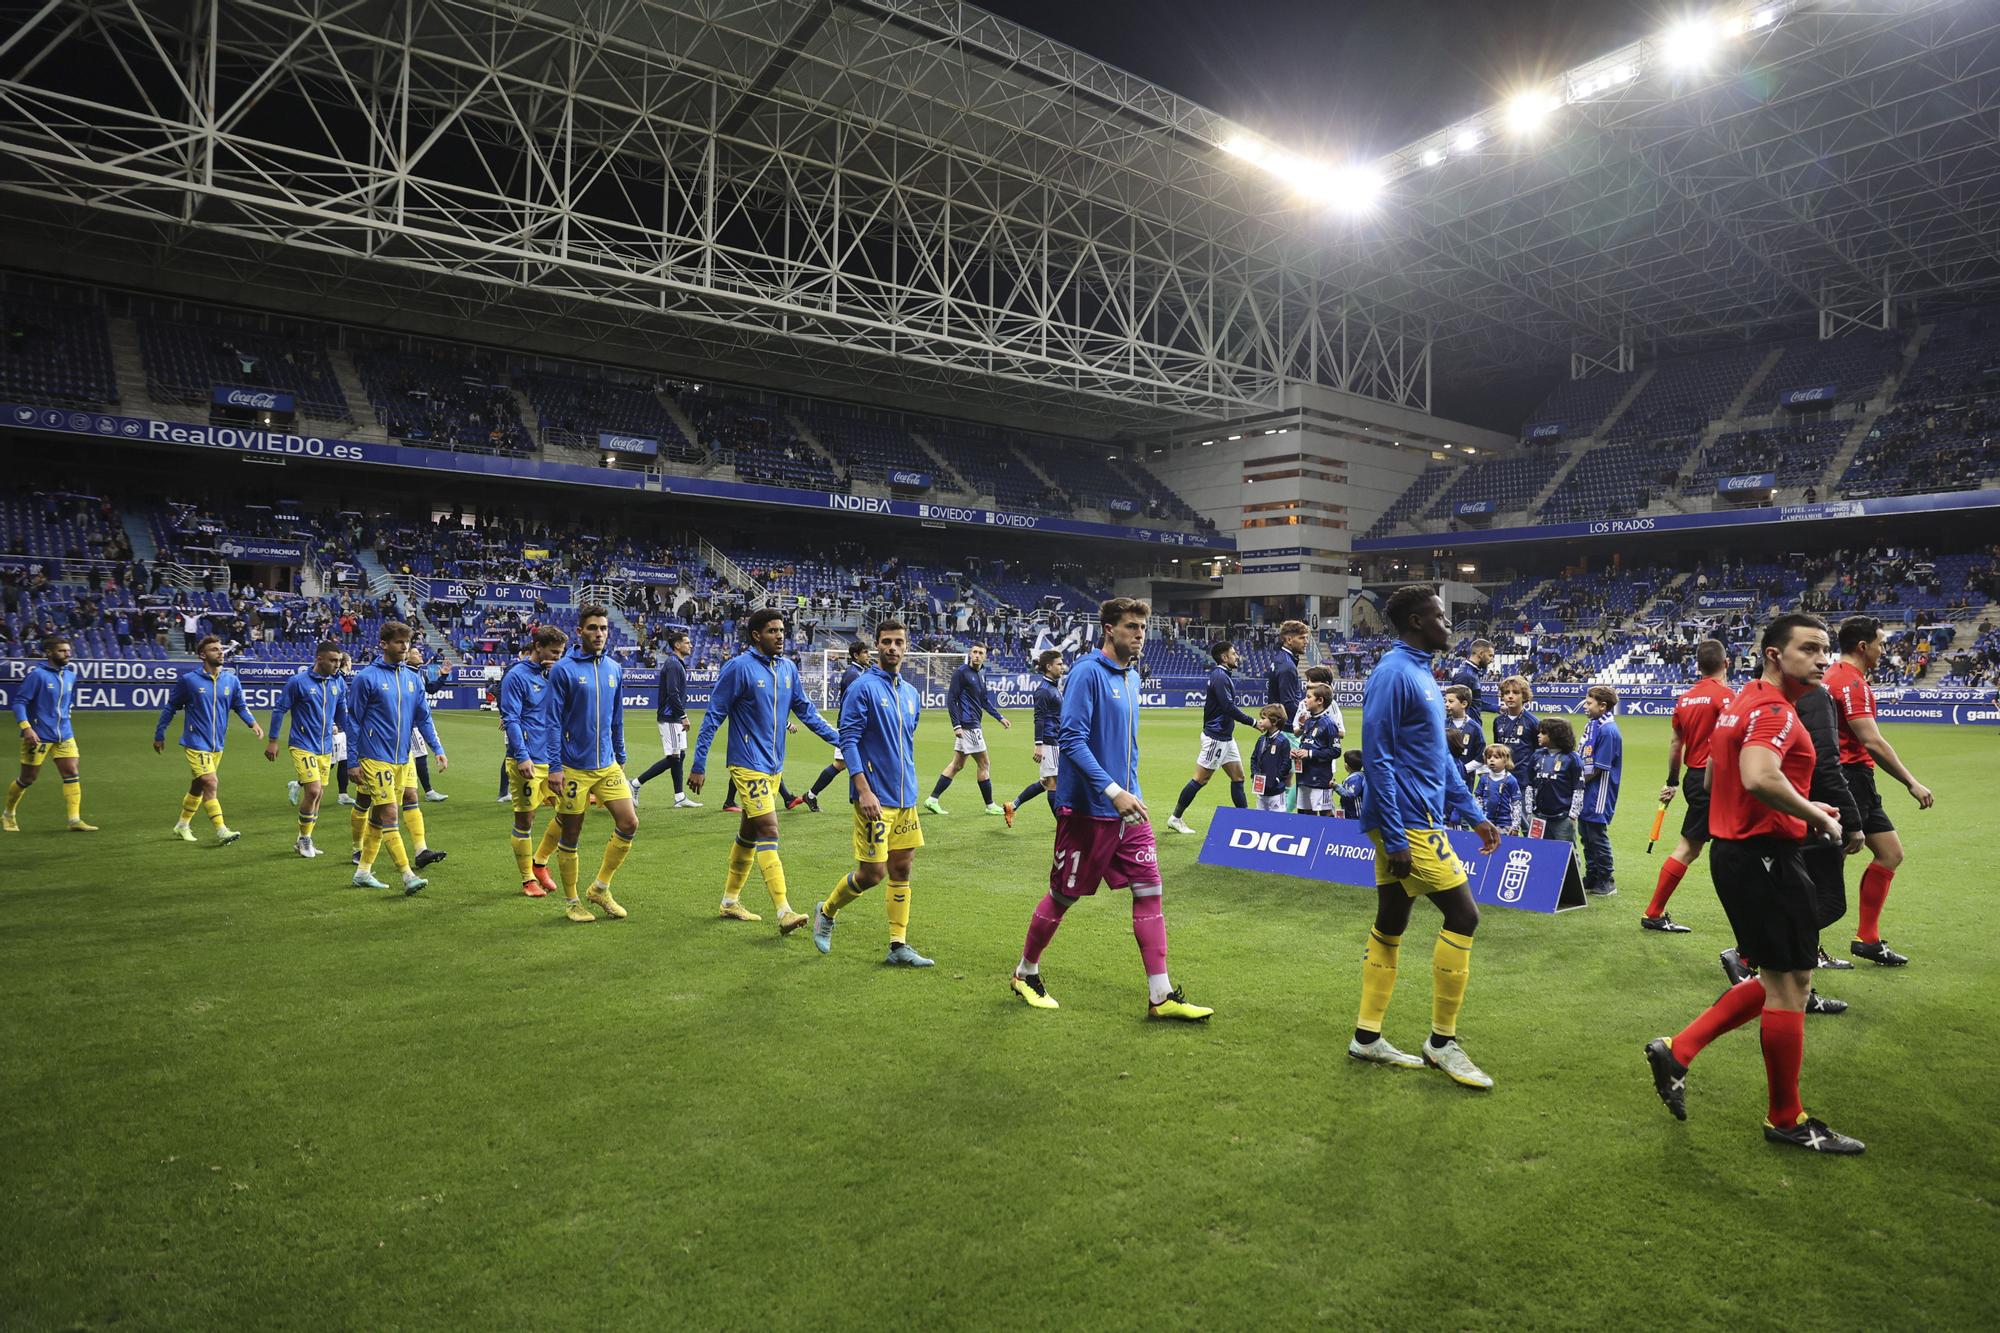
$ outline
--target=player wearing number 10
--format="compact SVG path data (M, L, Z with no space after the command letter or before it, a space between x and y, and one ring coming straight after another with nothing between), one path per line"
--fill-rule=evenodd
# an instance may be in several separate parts
M910 880L915 850L924 845L918 810L918 779L913 747L921 705L920 692L899 677L908 642L907 628L891 619L876 625L876 661L842 692L839 734L854 805L854 849L857 869L842 878L827 900L814 907L814 943L822 954L830 952L835 917L841 909L886 876L890 943L885 962L895 966L927 967L933 964L907 944Z

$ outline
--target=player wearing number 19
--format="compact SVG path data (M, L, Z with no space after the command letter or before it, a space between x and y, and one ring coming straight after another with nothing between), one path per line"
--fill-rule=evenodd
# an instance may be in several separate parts
M623 919L628 915L609 890L638 830L637 813L623 768L626 755L623 727L622 670L605 652L609 635L608 610L590 602L579 608L578 642L549 672L551 723L560 731L557 762L563 774L556 807L561 828L557 852L559 876L566 895L566 918L583 924L597 919L578 897L578 843L591 796L612 816L614 828L586 897L611 919Z
M854 815L855 870L842 878L826 901L816 904L813 921L814 943L822 954L829 953L838 911L886 876L890 943L885 964L927 968L933 961L917 953L907 942L910 908L910 881L915 849L924 845L918 809L919 791L914 746L921 704L920 692L900 678L899 671L909 641L906 627L887 619L876 626L875 662L842 693L839 731L842 755L849 773Z
M357 803L366 813L352 884L363 889L388 887L372 873L376 857L385 846L400 874L406 896L428 886L418 871L446 855L428 848L411 737L419 731L438 759L441 772L450 765L435 728L421 675L406 664L412 630L405 623L385 621L378 632L380 659L353 674L348 704L351 770ZM402 827L407 824L418 850L414 864L403 842Z
M197 808L207 814L214 827L218 844L232 843L241 836L226 825L218 798L220 766L230 714L234 713L261 739L265 734L248 708L240 678L222 665L223 652L219 639L212 635L201 638L195 646L201 664L184 672L176 681L159 716L152 748L163 753L167 726L176 710L184 714L180 743L192 775L173 834L185 842L196 841L190 825Z
M793 911L789 904L784 867L778 853L777 797L786 755L786 713L792 714L831 745L839 746L839 734L807 703L796 665L781 655L787 629L781 612L768 608L752 613L746 621L747 648L726 662L718 675L694 752L688 787L698 795L705 781L706 761L716 733L725 720L729 726L727 768L741 803L742 820L731 850L720 910L722 918L752 922L762 920L740 904L740 892L753 865L761 872L776 910L780 932L787 935L810 922L808 915Z
M81 817L81 792L77 745L71 720L78 676L77 668L70 664L71 646L68 637L58 634L42 641L46 662L31 667L13 695L12 706L21 731L21 765L18 779L9 785L0 819L0 831L18 832L17 808L27 788L34 783L44 762L53 759L62 781L69 831L80 832L97 831Z
M348 682L338 674L341 652L338 642L326 639L317 646L314 666L297 672L286 682L272 715L265 753L266 761L277 761L282 725L288 713L292 723L288 743L294 765L298 812L298 834L294 847L300 857L311 859L322 854L312 839L325 784L332 771L335 732L345 729Z

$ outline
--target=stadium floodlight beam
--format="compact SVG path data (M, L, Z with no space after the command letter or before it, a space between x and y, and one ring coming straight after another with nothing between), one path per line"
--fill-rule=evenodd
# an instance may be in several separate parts
M1713 19L1698 18L1683 21L1668 29L1661 38L1661 53L1669 68L1684 71L1695 71L1705 67L1719 49L1725 30L1721 23Z
M1560 104L1560 100L1546 89L1530 89L1515 95L1508 103L1506 113L1509 126L1518 134L1529 134L1539 128Z
M1422 161L1425 166L1434 167L1441 164L1444 160L1445 156L1443 152L1436 148L1429 148L1422 155Z
M1457 133L1452 140L1452 150L1461 153L1470 153L1477 149L1482 141L1481 132L1475 127L1468 126Z

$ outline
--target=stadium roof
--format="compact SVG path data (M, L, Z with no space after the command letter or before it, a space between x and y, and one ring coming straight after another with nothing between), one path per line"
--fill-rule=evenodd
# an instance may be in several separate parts
M1537 138L1513 141L1493 112L1476 152L1416 144L1377 167L1387 186L1372 211L1333 210L1353 181L1335 172L1308 198L1242 155L1246 127L975 7L932 0L414 0L236 0L224 7L50 2L0 43L0 207L52 268L269 306L282 290L296 310L630 360L645 355L665 368L1110 433L1277 405L1287 384L1308 380L1408 405L1427 405L1430 376L1518 373L1619 344L1688 346L1809 315L1964 292L2000 279L2000 151L1991 128L2000 99L1999 13L1988 4L1770 5L1781 17L1727 42L1705 74L1669 76L1649 43L1606 59L1636 65L1636 78L1564 104Z

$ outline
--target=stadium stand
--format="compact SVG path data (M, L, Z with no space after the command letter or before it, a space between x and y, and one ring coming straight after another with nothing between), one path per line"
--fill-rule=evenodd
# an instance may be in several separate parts
M933 474L937 471L936 462L912 441L904 428L889 421L871 419L830 406L795 400L787 406L819 443L850 475L886 484L890 473L897 470Z
M1678 438L1642 439L1599 446L1583 452L1576 465L1563 477L1537 513L1544 522L1561 522L1589 518L1620 518L1635 515L1662 491L1672 488L1699 436L1691 435Z
M99 408L120 402L102 310L91 306L38 300L12 292L0 293L0 328L5 332L5 350L0 355L0 398L68 407Z
M1726 433L1718 437L1703 453L1681 486L1683 496L1714 494L1719 477L1773 471L1779 486L1817 485L1852 427L1851 420L1819 420Z
M1466 466L1439 494L1426 511L1427 518L1449 517L1458 503L1491 501L1496 513L1523 511L1568 459L1568 455L1562 451L1542 450L1519 455L1482 460Z
M1565 381L1558 385L1522 426L1522 441L1538 445L1547 445L1563 440L1584 438L1595 433L1634 382L1631 373ZM1554 435L1538 435L1537 431L1550 427L1559 428Z
M519 405L500 370L478 357L390 350L357 352L353 360L381 427L391 439L437 447L525 456L533 452L535 445L521 419Z
M1662 363L1605 435L1612 442L1696 434L1728 409L1770 350L1767 345L1757 344Z
M1063 504L1061 494L1035 475L1025 462L1015 457L1003 439L978 433L975 428L962 427L948 428L941 423L918 425L920 432L977 495L990 495L1001 508L1033 510L1039 512L1059 512Z
M1807 338L1785 343L1782 356L1772 368L1747 410L1755 414L1779 411L1784 393L1831 385L1833 394L1812 404L1816 407L1861 403L1872 398L1899 361L1906 335L1896 330L1855 332L1829 340Z
M687 439L651 387L601 375L595 376L525 367L514 372L513 385L524 393L538 415L543 444L579 449L597 450L600 434L631 435L658 440L662 456L689 462L704 458L702 451Z
M155 400L209 409L214 387L221 386L277 390L295 395L297 414L309 420L333 422L352 421L352 413L322 340L301 330L293 332L236 327L219 322L213 324L146 318L139 322L140 344L145 366L148 394Z

